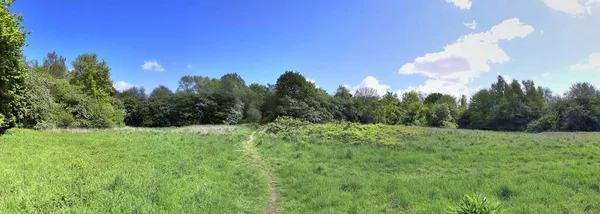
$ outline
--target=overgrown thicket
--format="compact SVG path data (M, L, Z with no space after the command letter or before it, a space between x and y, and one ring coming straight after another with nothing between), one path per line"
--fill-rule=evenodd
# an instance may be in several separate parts
M282 116L294 118L313 123L346 122L369 124L405 125L511 131L600 131L600 92L589 83L577 83L563 96L554 95L550 90L535 86L533 81L507 83L502 77L488 89L483 89L472 96L469 104L465 95L458 99L450 95L435 93L426 95L413 91L400 95L390 93L380 96L375 89L361 88L353 93L341 85L332 96L316 86L297 72L287 71L280 76L274 85L247 84L242 77L235 73L227 74L218 79L201 76L185 76L180 79L178 88L174 91L162 85L148 93L142 88L133 88L119 93L113 88L108 64L93 53L81 54L71 64L74 70L68 70L65 58L54 52L48 54L41 64L36 61L27 62L22 55L22 48L25 44L25 37L28 33L21 24L22 16L10 13L8 9L12 1L0 0L0 28L1 32L0 49L0 128L13 127L40 128L63 127L104 128L122 125L156 127L210 124L269 123Z

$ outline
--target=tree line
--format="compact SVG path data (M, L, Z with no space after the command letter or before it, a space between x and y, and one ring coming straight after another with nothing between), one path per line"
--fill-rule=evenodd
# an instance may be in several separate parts
M530 80L520 82L514 79L509 83L500 76L489 88L480 90L469 99L464 95L459 98L446 94L432 93L427 95L414 91L399 95L389 92L380 97L375 89L361 88L352 93L348 88L340 86L332 95L319 88L297 72L285 71L273 85L247 84L241 76L235 73L226 74L219 78L200 76L184 76L180 78L178 88L174 91L164 86L160 86L147 93L144 88L136 87L120 92L113 88L108 64L93 53L81 54L71 62L72 70L67 69L66 59L54 52L48 53L41 63L35 60L27 61L21 53L28 33L21 24L22 16L9 13L10 1L2 0L0 6L0 26L2 31L0 45L0 127L48 128L61 127L106 128L124 126L164 127L211 124L268 123L283 115L315 123L342 122L351 122L367 124L378 123L393 125L405 125L511 131L600 131L600 92L589 83L576 83L562 96L553 94L550 90L536 85Z

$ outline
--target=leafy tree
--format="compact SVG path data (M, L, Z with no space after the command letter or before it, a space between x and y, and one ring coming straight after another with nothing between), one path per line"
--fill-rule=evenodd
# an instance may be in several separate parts
M441 99L443 95L440 93L430 93L425 99L423 103L424 104L426 105L438 103L440 99Z
M274 119L278 116L287 116L307 120L311 122L322 122L322 121L318 114L315 114L316 109L320 104L318 100L315 100L318 91L314 85L309 82L299 73L291 71L287 71L279 77L274 89L275 95L275 116L268 119Z
M25 38L28 33L21 24L23 20L22 15L10 13L9 8L13 2L12 0L0 0L0 128L10 126L14 126L17 119L16 113L22 105L22 100L20 96L22 92L27 76L26 70L22 61L22 48L25 44Z
M151 116L152 114L151 120L145 122L151 126L160 127L166 127L174 125L173 116L175 110L174 105L174 94L170 89L165 86L161 85L153 90L150 95L148 100L149 104L149 111Z
M403 116L400 108L401 102L395 93L387 92L382 98L379 103L378 107L380 114L379 118L379 122L384 123L389 125L393 125L400 124Z
M450 114L450 109L446 103L435 103L433 104L432 104L428 111L426 115L428 125L435 127L441 127L446 125L452 121L452 118Z
M377 110L378 102L380 98L376 89L370 88L359 88L355 93L354 98L357 110L358 110L359 119L361 123L370 124L379 122L379 116Z
M150 117L147 98L146 93L144 88L133 87L118 94L119 99L122 101L125 112L124 119L125 124L129 126L141 126L145 125L145 121L150 119L148 118Z
M423 125L425 122L425 113L427 112L425 106L421 103L419 94L415 91L411 91L403 94L402 99L401 106L403 118L401 122L405 125Z
M565 96L567 104L562 114L562 123L561 130L568 131L600 131L600 91L596 90L594 86L588 83L577 83L572 86Z
M82 88L85 93L96 99L108 100L110 96L114 95L114 90L112 86L112 82L110 79L110 70L105 61L99 62L96 54L87 54L87 53L78 56L75 61L72 62L74 69L71 74L72 74L71 83Z
M35 71L32 67L27 75L23 97L27 101L24 107L20 110L23 115L19 122L20 126L27 128L32 128L37 129L55 127L57 122L58 116L60 109L60 105L56 103L50 89L55 84L52 78L47 74Z
M343 86L339 86L333 98L333 104L332 113L335 120L341 121L358 122L359 120L359 114L352 95L347 88Z
M56 78L66 78L67 76L68 70L66 64L66 58L63 57L56 54L56 52L49 52L43 62L43 67L42 65L43 70Z

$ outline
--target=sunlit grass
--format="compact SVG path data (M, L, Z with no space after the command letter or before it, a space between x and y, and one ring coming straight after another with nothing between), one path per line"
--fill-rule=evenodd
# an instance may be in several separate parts
M442 213L455 206L467 195L479 193L493 201L502 203L502 207L512 213L600 213L600 133L555 133L533 134L421 128L406 128L419 134L392 139L385 139L385 143L332 142L331 138L319 136L332 130L319 130L314 137L309 134L281 138L264 134L257 137L258 148L276 176L281 199L280 210L284 213ZM319 129L328 127L318 124Z
M230 131L225 134L202 134L173 131L168 129L149 132L133 130L93 130L89 132L9 130L6 135L0 136L0 213L175 213L263 213L269 197L267 179L260 174L260 170L249 162L242 150L242 143L251 131L239 127L234 133Z

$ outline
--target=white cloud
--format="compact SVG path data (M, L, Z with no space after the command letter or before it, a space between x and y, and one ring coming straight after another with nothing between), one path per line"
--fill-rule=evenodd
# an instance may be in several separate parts
M464 26L471 29L476 29L477 25L476 21L474 20L470 23L463 23Z
M189 63L186 67L186 68L191 69L193 66L190 64Z
M515 18L504 21L500 24L492 27L490 31L474 34L469 34L461 37L454 43L446 46L443 51L435 53L429 53L415 59L413 63L408 63L402 66L399 73L407 75L412 74L420 74L434 79L457 80L462 83L466 83L472 79L478 77L481 73L490 71L490 63L504 63L509 61L509 57L498 45L499 41L504 40L511 40L518 37L522 38L527 36L533 32L534 28L528 25L525 25Z
M591 5L595 3L600 3L600 0L588 0L586 4L587 5Z
M153 71L162 72L166 71L166 69L160 64L155 60L151 60L149 61L144 61L144 63L142 66L143 70Z
M453 3L455 6L460 8L461 9L471 10L470 9L472 5L472 4L471 0L444 0L448 3Z
M596 3L600 3L600 0L587 0L587 1L584 6L581 2L583 1L577 0L542 0L548 7L554 10L566 13L573 16L578 16L586 14L591 14L591 5Z
M472 80L479 77L481 73L488 72L491 70L491 64L499 64L508 62L510 58L499 45L499 41L508 41L517 38L523 38L535 31L533 27L522 23L516 18L506 20L499 24L492 27L489 31L465 35L452 44L445 46L443 51L434 53L429 53L415 59L414 62L405 64L400 68L399 73L405 75L418 74L431 78L425 84L415 88L427 92L456 93L452 95L460 93L468 92L466 85Z
M584 71L595 70L600 71L600 53L593 53L589 56L588 63L584 64L575 64L571 66L571 70L578 71Z
M542 77L546 77L550 76L550 73L544 73L543 72Z
M115 83L114 82L113 86L116 90L120 91L124 91L134 87L136 86L130 83L128 83L124 81L119 81Z
M354 87L350 87L349 85L342 85L345 87L349 90L351 94L354 94L358 89L365 88L371 88L376 90L380 97L381 96L385 95L390 89L390 85L381 84L375 77L371 76L367 76L361 83Z

